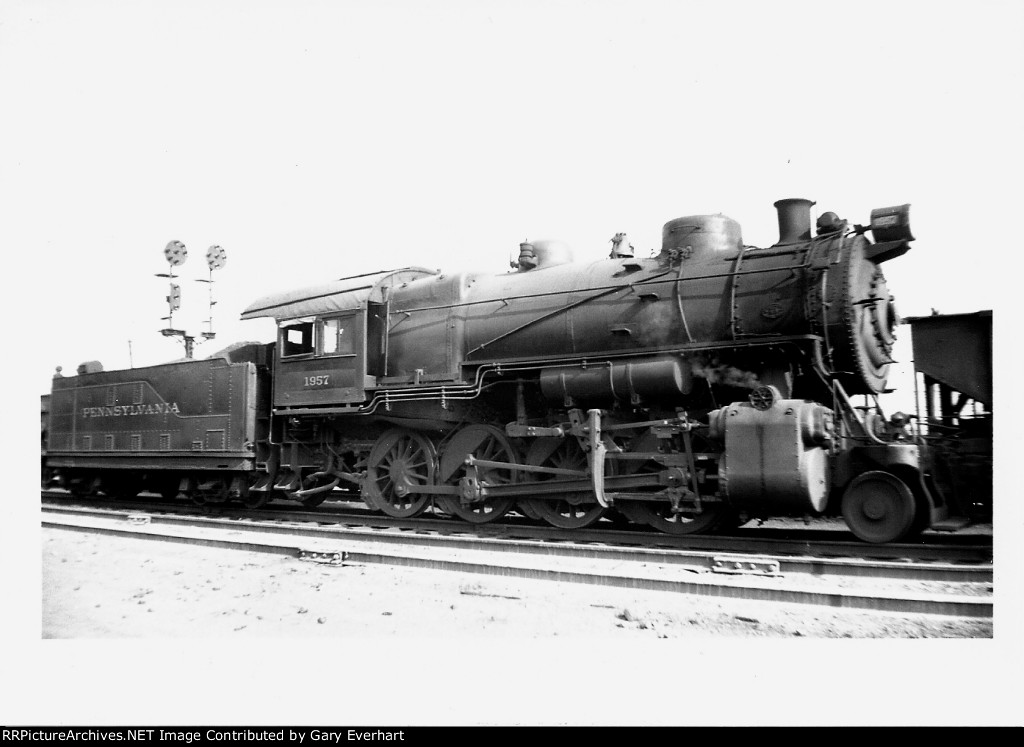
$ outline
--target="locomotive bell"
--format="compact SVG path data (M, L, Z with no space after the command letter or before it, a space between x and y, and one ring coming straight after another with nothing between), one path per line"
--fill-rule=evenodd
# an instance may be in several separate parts
M829 211L819 216L816 224L818 236L830 233L834 233L843 229L846 224L835 212Z

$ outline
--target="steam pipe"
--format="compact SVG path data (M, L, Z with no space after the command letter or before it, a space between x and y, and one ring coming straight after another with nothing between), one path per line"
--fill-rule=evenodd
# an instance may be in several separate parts
M312 495L333 490L340 483L340 478L336 478L329 484L309 489L296 491L293 495L298 498L302 499Z

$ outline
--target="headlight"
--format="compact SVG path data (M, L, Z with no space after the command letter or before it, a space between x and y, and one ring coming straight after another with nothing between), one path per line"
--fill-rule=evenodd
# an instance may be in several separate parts
M910 231L909 218L910 203L899 206L880 208L871 211L870 229L876 242L899 241L910 241L915 240Z

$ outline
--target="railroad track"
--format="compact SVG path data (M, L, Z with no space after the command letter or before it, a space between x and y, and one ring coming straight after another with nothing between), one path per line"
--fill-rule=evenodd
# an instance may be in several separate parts
M42 525L63 529L274 553L337 566L377 563L472 573L665 591L723 598L793 603L896 613L922 613L984 618L992 616L992 562L839 557L795 551L782 540L771 553L759 547L739 552L730 548L737 538L700 538L723 543L704 547L640 547L615 541L615 532L602 532L600 541L555 538L551 536L510 536L531 528L509 527L499 535L459 522L416 523L387 521L378 516L346 517L345 524L320 512L246 512L246 518L175 513L161 505L160 513L133 508L56 505L52 502L43 505ZM462 531L450 531L449 523Z
M855 539L837 523L817 521L804 528L742 527L726 534L674 536L632 525L623 526L607 521L589 529L563 530L513 515L498 523L475 525L437 515L425 515L415 519L397 519L366 509L361 503L329 502L313 510L303 509L292 504L272 504L258 510L243 509L226 504L198 507L188 502L164 500L156 496L128 501L105 498L80 499L62 491L43 491L42 500L47 505L71 505L189 516L198 515L233 519L366 526L514 539L529 539L557 542L614 544L629 547L810 556L820 558L866 558L922 563L929 561L952 563L992 564L993 552L991 535L947 535L929 533L916 542L884 545L869 545Z

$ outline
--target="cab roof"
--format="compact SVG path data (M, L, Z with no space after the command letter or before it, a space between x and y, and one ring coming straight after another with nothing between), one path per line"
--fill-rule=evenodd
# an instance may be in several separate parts
M362 309L368 301L380 303L386 299L390 288L420 278L438 273L424 268L409 267L396 270L382 271L347 277L324 284L266 296L252 303L241 315L242 320L266 317L271 317L278 321L291 320L299 318Z

